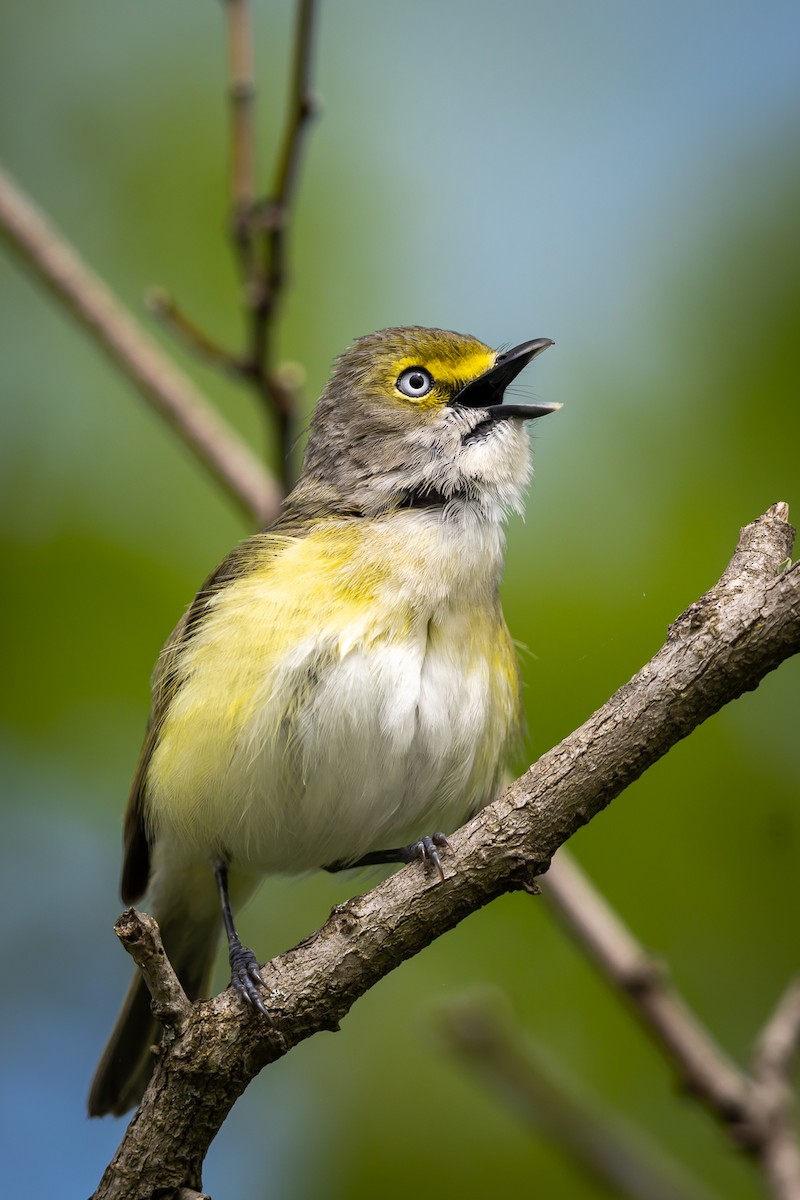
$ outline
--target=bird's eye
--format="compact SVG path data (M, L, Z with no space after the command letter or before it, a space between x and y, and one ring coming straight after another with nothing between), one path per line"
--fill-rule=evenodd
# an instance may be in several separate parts
M410 398L419 398L425 396L433 386L433 380L428 371L421 367L412 367L403 371L398 378L396 386L403 394Z

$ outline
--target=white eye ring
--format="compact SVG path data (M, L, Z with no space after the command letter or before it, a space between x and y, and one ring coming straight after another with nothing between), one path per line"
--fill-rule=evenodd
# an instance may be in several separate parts
M416 399L424 396L430 392L433 386L433 380L428 371L421 367L416 366L404 370L397 379L396 386L405 396Z

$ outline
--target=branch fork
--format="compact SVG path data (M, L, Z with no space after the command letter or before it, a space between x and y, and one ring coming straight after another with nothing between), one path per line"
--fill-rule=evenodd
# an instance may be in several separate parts
M133 959L142 974L152 998L152 1012L161 1024L177 1034L182 1033L188 1022L192 1007L165 952L156 920L148 914L129 908L124 911L114 926L114 930L123 946Z

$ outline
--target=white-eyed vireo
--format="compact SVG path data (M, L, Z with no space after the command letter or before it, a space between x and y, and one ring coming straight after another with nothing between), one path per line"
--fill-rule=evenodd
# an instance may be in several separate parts
M150 720L126 811L122 898L130 905L148 890L167 953L190 999L207 989L223 913L234 985L247 1002L266 1012L255 956L236 937L232 914L265 874L420 859L439 870L445 835L494 798L522 721L517 664L498 598L507 511L520 508L531 466L525 422L560 406L502 403L505 388L550 341L538 338L499 354L474 338L435 329L394 328L361 338L341 356L315 411L301 476L274 525L237 546L202 587L166 644L154 671ZM122 1113L138 1101L149 1078L155 1026L146 985L137 974L95 1076L88 1104L91 1114Z

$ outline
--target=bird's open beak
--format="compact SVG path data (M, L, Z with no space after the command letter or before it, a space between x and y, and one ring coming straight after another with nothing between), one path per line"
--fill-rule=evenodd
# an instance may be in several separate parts
M512 418L532 419L554 412L562 406L558 403L544 404L503 404L503 396L506 388L535 357L554 344L551 339L540 338L526 342L498 355L494 366L455 395L452 403L459 406L486 409L489 416L494 419Z

